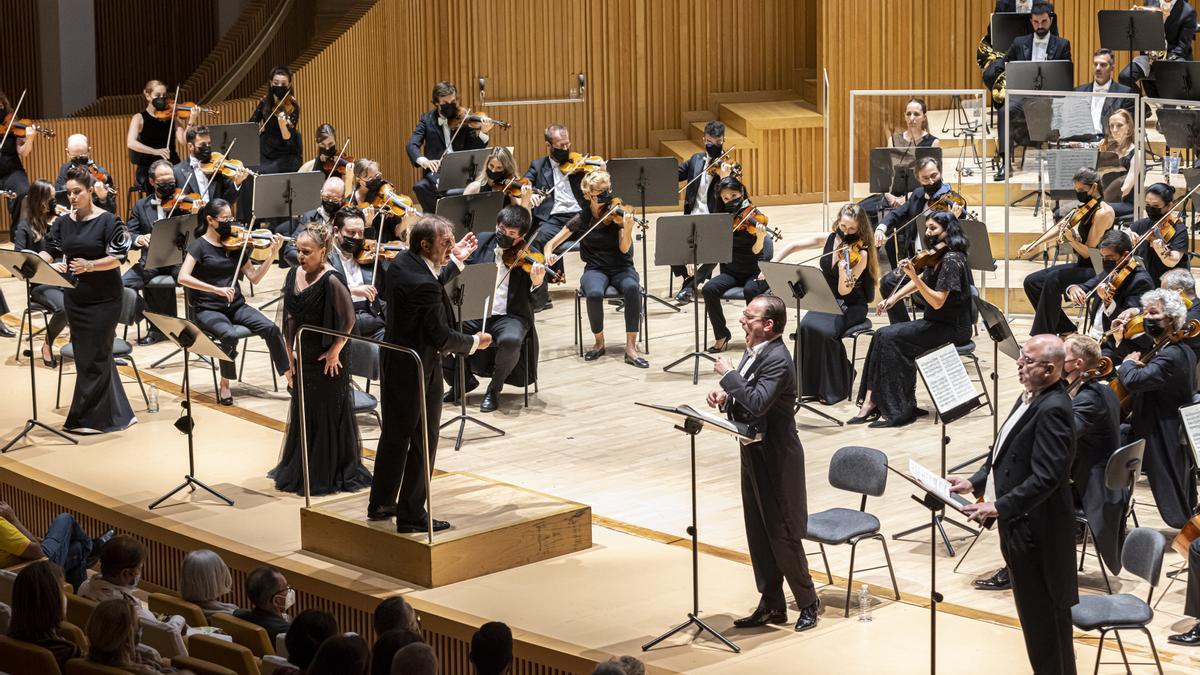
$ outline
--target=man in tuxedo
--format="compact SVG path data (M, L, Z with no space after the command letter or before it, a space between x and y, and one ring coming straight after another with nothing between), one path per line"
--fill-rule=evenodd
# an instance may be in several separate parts
M359 264L358 257L363 248L365 225L365 219L362 211L356 207L348 206L336 210L333 220L334 246L327 255L332 267L343 275L352 298L355 312L354 332L359 335L378 340L384 340L386 309L383 300L378 297L378 290L375 284L376 272L375 261L364 265ZM378 269L381 276L386 275L385 261L379 260Z
M1133 93L1132 89L1113 80L1113 71L1115 64L1115 56L1111 50L1103 47L1096 50L1093 57L1093 80L1076 88L1077 92L1093 92L1111 94L1126 94ZM1134 99L1108 97L1102 98L1097 97L1091 100L1092 121L1097 133L1088 137L1078 137L1062 140L1095 141L1101 140L1104 136L1109 116L1119 109L1124 109L1134 116Z
M1152 10L1156 8L1162 10L1166 47L1166 59L1176 61L1190 61L1193 57L1193 42L1197 27L1197 12L1186 0L1147 0L1139 6L1134 9ZM1146 96L1158 96L1158 91L1151 76L1156 59L1147 54L1136 56L1121 72L1119 78L1120 83L1131 88L1142 86Z
M542 250L561 230L570 219L581 211L586 202L581 189L582 173L566 175L558 167L568 161L571 145L570 132L565 126L554 124L543 130L548 155L532 162L524 177L530 180L534 188L549 192L546 196L532 194L531 201L536 232L531 243L533 250L546 254L553 252ZM537 288L534 305L536 311L550 307L547 285ZM560 259L551 266L557 273L564 273L564 266Z
M87 137L83 134L76 133L71 135L67 140L66 149L68 160L60 166L54 185L56 192L64 191L69 169L73 166L85 168L94 167L107 174L105 181L96 181L92 188L93 194L93 203L100 208L115 213L116 209L116 200L115 191L110 192L113 188L113 178L111 174L97 164L91 156L91 148Z
M718 164L716 175L705 170L725 152L725 125L717 119L705 124L703 140L705 151L695 153L687 160L678 165L678 180L686 184L683 214L698 214L721 213L723 205L714 188L720 178L730 175L730 170ZM696 274L689 270L687 265L672 265L671 273L684 279L675 299L684 304L690 301L697 283L702 283L710 276L715 264L702 264ZM721 165L730 163L727 158L721 161Z
M232 178L219 174L210 176L200 169L202 164L210 163L213 153L209 129L206 125L188 127L186 134L188 157L177 164L173 168L176 184L185 193L196 193L201 195L201 201L205 202L219 198L224 199L232 205L237 202L240 187L249 174L242 171Z
M738 628L787 623L787 615L783 584L786 579L801 613L794 627L798 633L816 626L820 604L807 565L802 539L806 536L808 515L803 449L795 429L794 411L797 389L794 361L781 337L786 330L786 304L776 296L759 295L747 307L739 321L746 335L747 352L736 369L722 357L713 366L721 376L720 389L708 393L707 403L724 411L731 420L747 424L755 440L741 446L741 489L748 544L760 600L754 613L733 622Z
M485 124L479 129L473 129L465 122L457 131L451 128L451 122L459 112L456 86L451 82L441 81L434 86L431 98L435 109L424 113L420 118L406 146L407 153L412 164L423 169L424 175L412 188L424 212L430 214L434 213L438 196L438 182L441 159L447 150L459 151L486 148L489 140L487 132L491 127L490 123Z
M142 299L138 307L138 319L147 308L151 312L173 316L177 314L175 287L146 287L147 283L155 277L168 276L178 278L179 265L161 268L146 268L153 225L167 216L168 210L163 208L162 202L174 195L176 188L174 173L169 161L160 159L153 162L148 169L148 180L151 194L138 200L132 205L126 227L132 239L132 248L142 251L138 261L123 274L122 281L126 288L142 291ZM148 346L167 339L155 326L150 324L147 335L138 340L139 345ZM175 215L183 215L188 212L176 209ZM191 211L199 210L199 204L193 204Z
M405 310L389 312L385 342L415 350L420 358L420 371L411 355L381 350L381 402L385 411L368 508L368 519L385 520L395 515L398 533L424 532L427 528L427 486L436 453L443 389L439 369L441 354L473 353L492 344L490 334L466 335L455 330L452 323L453 311L443 285L455 276L478 243L471 232L455 244L449 220L428 214L413 223L409 240L411 248L399 254L387 270L384 293L389 306ZM421 440L420 409L414 379L424 378L426 427L430 466L425 465ZM449 529L447 521L433 520L434 531Z
M1070 608L1078 602L1074 541L1075 524L1069 478L1075 447L1072 406L1062 378L1065 356L1063 341L1054 335L1036 335L1026 343L1017 362L1018 377L1025 390L1000 430L992 451L981 468L969 479L949 477L952 491L984 497L982 502L963 507L963 511L980 522L995 518L998 523L1001 551L1010 573L1015 602L1032 670L1037 673L1075 673Z
M291 238L293 241L285 241L281 248L278 259L279 266L284 268L296 266L298 262L298 253L293 239L311 223L319 223L332 229L335 215L342 206L345 184L343 179L335 176L329 178L324 182L320 191L320 204L317 208L301 213L298 218L284 221L274 228L275 233Z
M467 264L490 264L496 268L493 300L486 326L493 339L493 348L484 353L478 353L469 357L465 393L479 386L470 366L476 364L492 373L488 388L480 406L480 412L487 413L498 409L499 396L505 383L519 363L522 345L527 335L534 330L532 303L532 289L544 284L546 269L542 264L531 265L531 272L526 272L518 262L511 269L504 264L505 251L523 249L531 228L531 215L523 207L510 204L499 210L495 232L479 234L478 247L468 260ZM443 402L458 400L458 358L443 359L444 376L451 388ZM464 321L463 332L477 333L483 327L482 319ZM530 358L535 358L536 346Z

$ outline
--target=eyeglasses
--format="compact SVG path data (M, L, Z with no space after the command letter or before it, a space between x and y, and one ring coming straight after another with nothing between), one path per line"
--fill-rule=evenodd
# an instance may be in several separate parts
M1020 366L1036 364L1049 364L1052 362L1041 360L1036 360L1022 353L1016 361L1016 365Z

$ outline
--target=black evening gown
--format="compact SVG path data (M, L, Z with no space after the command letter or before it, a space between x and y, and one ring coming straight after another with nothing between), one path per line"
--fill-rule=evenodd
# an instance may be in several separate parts
M814 397L824 404L831 405L850 398L855 372L847 354L841 337L845 330L864 321L868 313L868 303L874 299L875 283L867 269L846 296L839 295L838 285L840 261L829 255L835 245L836 234L831 233L827 239L820 265L828 283L844 313L840 315L808 311L799 323L799 350L801 385L801 396L807 398Z
M122 430L137 421L123 388L113 357L113 344L122 306L123 287L119 267L107 270L80 274L75 279L77 286L63 293L76 369L75 386L64 429L78 433L102 433ZM101 211L96 217L79 222L68 216L60 216L52 225L47 238L47 252L57 260L79 258L94 260L110 255L123 260L129 249L130 241L124 224L112 213Z
M317 358L334 342L331 336L308 332L301 337L304 361L297 365L303 369L310 483L311 495L320 495L343 491L356 491L370 486L372 477L361 461L361 441L352 407L348 349L343 348L339 356L342 366L338 376L330 377L323 372L324 363ZM315 282L298 293L295 289L299 267L289 269L284 288L285 331L288 343L293 344L297 332L304 324L349 332L353 329L355 318L353 303L344 279L337 272L327 271ZM297 376L289 411L287 431L278 465L270 473L277 490L303 494L302 449Z

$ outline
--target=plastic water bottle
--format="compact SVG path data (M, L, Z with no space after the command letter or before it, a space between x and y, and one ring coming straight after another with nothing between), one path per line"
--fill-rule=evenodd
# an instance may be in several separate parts
M160 409L159 402L159 391L156 385L152 383L149 388L148 403L148 412L153 413L158 413Z
M867 584L862 584L858 596L858 622L871 622L872 619L870 607L871 603L871 598Z

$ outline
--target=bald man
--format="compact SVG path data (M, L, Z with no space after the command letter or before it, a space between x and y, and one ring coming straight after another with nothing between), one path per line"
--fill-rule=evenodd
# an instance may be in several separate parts
M986 463L969 479L950 477L951 490L983 497L981 502L964 507L964 513L981 522L994 517L998 521L1001 551L1009 570L1016 606L1033 672L1040 673L1075 673L1070 610L1078 601L1074 543L1075 523L1069 476L1075 449L1072 406L1063 379L1065 352L1063 340L1053 335L1036 335L1026 343L1017 362L1018 376L1024 392L1001 428Z
M318 208L303 212L299 218L284 222L275 227L275 232L284 236L293 238L310 223L318 222L327 226L333 231L333 217L344 202L345 182L339 177L330 177L324 183L320 192L321 204ZM292 267L298 265L298 255L294 241L285 242L280 251L278 262L281 267Z
M85 168L91 166L105 173L107 177L105 181L96 181L93 187L93 204L112 213L116 207L116 201L112 175L107 169L96 164L91 154L91 148L87 137L82 134L73 134L67 138L66 152L68 160L61 165L55 183L56 192L65 190L68 170L73 166Z

